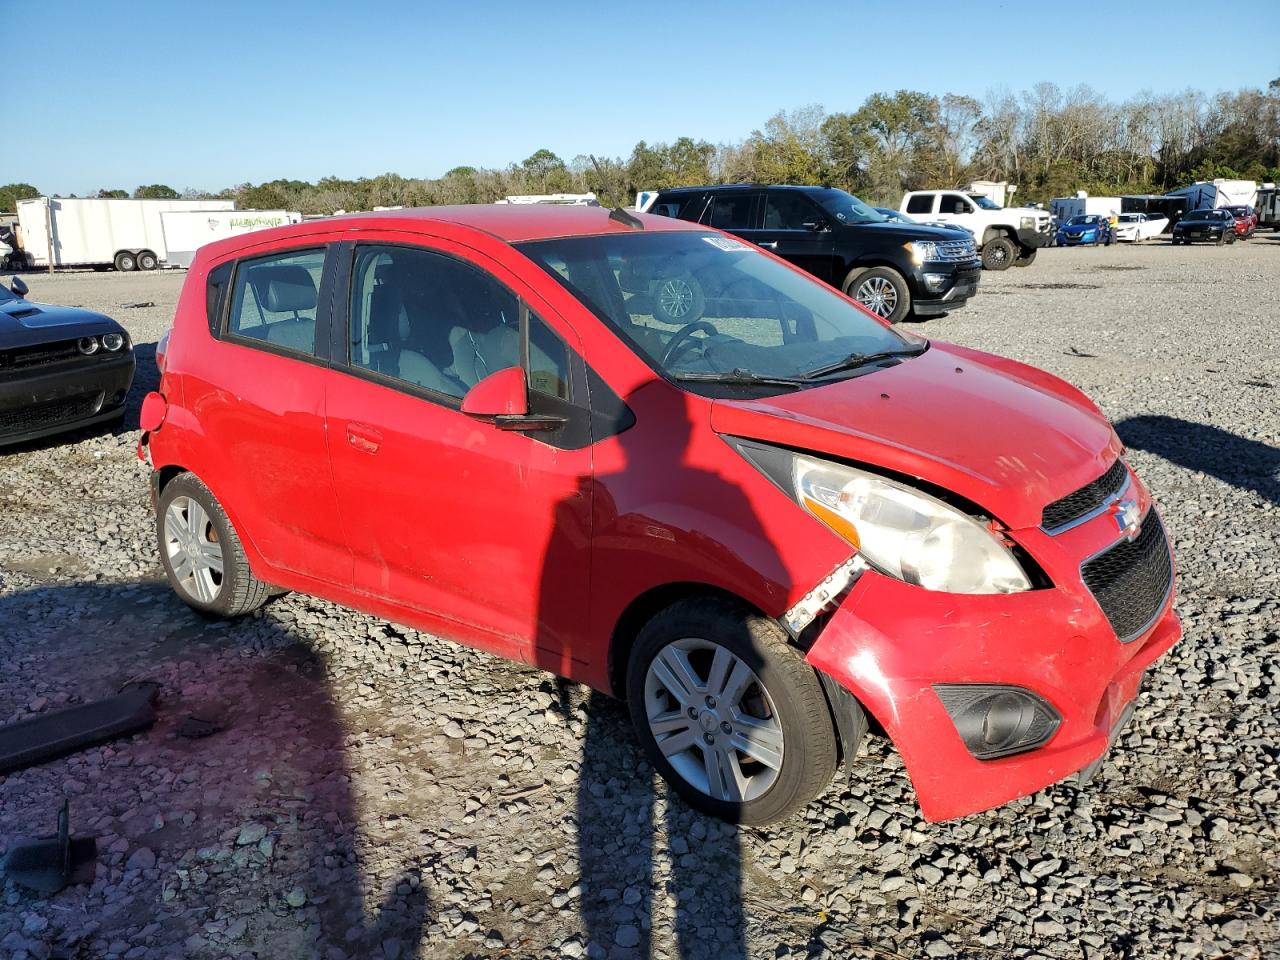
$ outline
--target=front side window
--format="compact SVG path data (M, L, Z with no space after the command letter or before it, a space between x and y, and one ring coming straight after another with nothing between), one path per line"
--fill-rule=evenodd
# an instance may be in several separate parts
M919 194L909 198L906 212L910 214L927 214L932 212L935 194L930 193L926 194Z
M304 251L295 251L241 261L236 270L226 332L236 337L261 341L279 348L310 355L316 353L316 314L320 281L325 257L324 249L311 249Z
M962 196L955 194L941 194L940 213L956 215L964 215L972 212L972 207L967 199Z
M820 206L842 224L880 223L887 222L887 218L880 212L857 197L842 190L831 188L813 191L813 196Z
M796 388L821 383L844 373L843 363L859 356L918 353L925 345L898 335L819 282L761 254L751 244L722 236L679 231L579 237L524 242L516 247L559 282L654 368L694 390L697 382L763 389ZM686 308L678 317L663 309L663 297L677 289ZM765 377L784 382L767 384Z
M519 308L515 296L490 276L452 257L414 247L363 245L356 248L351 290L349 361L351 365L459 400L476 383L493 372L520 364Z
M764 226L765 230L803 230L810 229L805 224L812 224L820 219L819 212L807 198L799 192L786 190L771 190L766 195Z

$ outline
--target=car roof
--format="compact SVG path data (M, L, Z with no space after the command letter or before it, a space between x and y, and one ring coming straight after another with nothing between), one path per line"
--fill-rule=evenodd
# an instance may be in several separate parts
M822 192L837 189L829 186L813 185L739 183L738 183L730 184L679 187L663 189L658 191L659 195L667 195L697 192L714 192L718 193L727 192L769 190L791 190L809 192Z
M255 231L208 244L209 255L216 256L265 242L344 230L376 229L383 230L407 230L439 224L474 229L506 243L556 238L638 232L642 231L610 218L609 208L547 204L475 204L400 209L317 218L268 230ZM671 218L627 211L643 224L643 232L707 231L707 227Z

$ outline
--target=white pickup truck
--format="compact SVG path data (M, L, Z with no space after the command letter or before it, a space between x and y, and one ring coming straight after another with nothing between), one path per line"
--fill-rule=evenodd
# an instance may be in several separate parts
M1049 212L1034 208L1003 208L984 195L958 190L908 191L901 200L900 211L922 221L940 223L965 227L973 233L979 248L983 268L1002 271L1010 266L1027 266L1034 260L1038 249L1049 244L1052 237Z

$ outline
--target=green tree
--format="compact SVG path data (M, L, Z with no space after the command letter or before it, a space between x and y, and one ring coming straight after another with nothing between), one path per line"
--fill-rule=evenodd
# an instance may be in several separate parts
M178 199L179 195L177 191L166 185L158 184L139 186L134 192L133 197L136 199Z
M24 183L12 183L0 187L0 212L15 212L17 201L23 199L28 199L40 196L40 192L32 185Z
M119 189L100 189L96 196L101 199L124 199L129 197L129 193L125 190Z

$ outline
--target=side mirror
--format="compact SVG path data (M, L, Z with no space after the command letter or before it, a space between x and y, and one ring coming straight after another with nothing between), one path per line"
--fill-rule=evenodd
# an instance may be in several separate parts
M10 289L17 297L24 298L29 291L27 284L19 276L14 276L11 281Z
M528 394L523 370L517 367L509 367L493 373L476 383L463 397L461 409L463 413L477 417L522 416L528 414Z
M813 232L819 232L828 228L827 221L820 219L804 221L802 225L806 230Z

